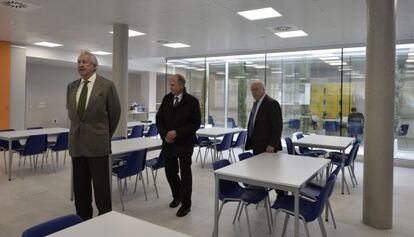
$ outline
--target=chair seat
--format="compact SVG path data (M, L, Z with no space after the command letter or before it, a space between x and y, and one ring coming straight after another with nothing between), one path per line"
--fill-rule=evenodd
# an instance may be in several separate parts
M310 156L314 157L323 156L327 153L325 150L311 150L307 151L301 154L301 155L306 156Z
M320 195L323 188L324 187L320 185L315 183L308 183L307 185L300 190L300 194L304 196L317 199Z
M250 203L256 204L263 200L268 194L267 190L266 190L262 187L254 186L257 188L253 188L249 186L248 188L244 189L244 191L242 195L241 196L241 200L242 198L245 202Z
M294 196L290 195L286 195L279 198L278 198L272 206L272 208L277 209L284 209L288 211L293 213L294 211ZM299 200L299 214L303 216L306 222L310 222L314 220L309 217L311 213L314 208L314 202L301 198Z
M224 196L220 191L219 195L219 199L221 200L226 199L241 199L241 195L243 194L244 190L244 189L240 187L238 188L233 190L225 193Z
M151 168L154 169L158 169L164 167L164 165L159 163L158 162L159 158L152 158L154 159L147 160L145 164L146 164L146 166Z

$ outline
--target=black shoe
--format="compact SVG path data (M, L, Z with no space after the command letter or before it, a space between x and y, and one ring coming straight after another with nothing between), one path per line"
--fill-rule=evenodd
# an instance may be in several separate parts
M169 207L171 208L175 208L179 206L181 202L181 200L177 198L175 198L170 202Z
M189 207L181 206L177 212L176 214L178 217L182 217L186 216L190 211L192 209Z

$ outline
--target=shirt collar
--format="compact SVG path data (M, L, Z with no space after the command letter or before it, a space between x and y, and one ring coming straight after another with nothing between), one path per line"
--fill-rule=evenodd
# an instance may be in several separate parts
M265 93L257 102L259 103L257 104L261 104L261 103L266 95Z
M92 76L88 78L88 80L81 79L82 83L86 82L84 81L88 81L92 84L95 82L96 78L96 73L94 73L91 75Z
M183 95L183 91L182 93L178 94L180 95L174 96L175 97L173 98L178 97L178 100L181 101Z

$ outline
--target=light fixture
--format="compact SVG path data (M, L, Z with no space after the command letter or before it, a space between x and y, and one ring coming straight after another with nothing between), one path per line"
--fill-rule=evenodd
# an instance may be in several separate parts
M129 37L133 37L145 35L147 34L140 32L132 30L128 30L128 35ZM112 34L115 32L111 31L108 33Z
M180 43L166 43L168 44L163 44L163 46L173 48L182 48L191 47L191 46L186 44Z
M298 30L294 31L280 32L278 32L274 34L282 38L286 38L299 37L303 37L308 36L308 34L302 30Z
M47 47L59 47L64 45L56 43L55 43L43 41L44 42L38 42L34 43L35 45Z
M274 9L270 7L266 8L256 9L251 10L243 11L238 12L238 14L247 19L252 21L257 20L265 19L270 18L279 17L283 16Z
M102 51L93 51L90 53L97 55L101 55L102 56L106 55L110 55L113 53Z

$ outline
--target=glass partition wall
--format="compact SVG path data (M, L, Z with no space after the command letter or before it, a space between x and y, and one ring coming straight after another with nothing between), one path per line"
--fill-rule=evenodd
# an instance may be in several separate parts
M197 97L201 103L204 124L214 122L214 126L230 127L235 126L246 128L253 101L250 91L250 82L257 79L265 81L267 94L277 100L282 108L284 126L283 131L283 136L291 136L296 132L323 134L341 136L356 136L363 140L364 136L363 129L355 131L354 121L347 121L352 107L356 108L358 112L365 114L365 47L355 47L289 52L282 52L214 57L167 59L167 74L181 73L188 79L187 90ZM394 145L396 157L414 159L414 133L411 125L414 121L414 64L414 44L397 45L396 58L395 123L395 138Z

